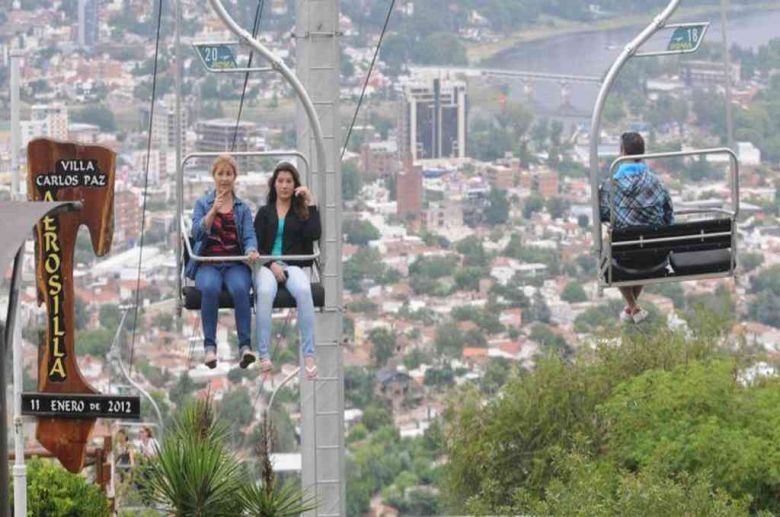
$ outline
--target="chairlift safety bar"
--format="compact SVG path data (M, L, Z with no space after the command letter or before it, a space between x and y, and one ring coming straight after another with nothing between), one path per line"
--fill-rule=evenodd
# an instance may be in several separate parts
M194 254L188 236L189 232L186 231L181 234L191 260L201 263L243 262L249 262L249 255L233 256L200 256ZM276 260L285 261L296 261L315 260L320 257L319 251L306 255L260 255L259 260L267 262ZM181 228L190 230L191 222L182 214L181 223Z
M186 155L181 164L182 172L189 161L198 158L215 158L219 156L227 154L233 157L237 157L241 158L246 157L260 157L275 158L294 157L301 160L304 165L304 177L306 185L311 185L311 170L308 158L302 152L295 150L279 150L275 151L243 151L231 152L225 151L193 152Z

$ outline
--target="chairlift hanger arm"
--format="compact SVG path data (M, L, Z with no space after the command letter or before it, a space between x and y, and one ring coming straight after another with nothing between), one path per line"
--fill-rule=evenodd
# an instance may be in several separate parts
M599 160L598 151L601 127L601 119L607 98L616 79L625 64L650 37L663 27L679 6L682 0L671 0L662 12L624 48L605 76L595 104L591 122L590 141L590 158L592 203L593 231L594 242L598 256L602 256L603 244L600 226L600 215L598 198L599 176Z
M312 129L315 142L317 157L316 163L319 170L323 172L319 187L321 191L318 196L323 206L327 206L326 194L327 190L325 183L328 168L322 127L313 102L305 88L298 78L277 55L263 45L235 21L226 10L221 0L209 0L211 6L226 26L244 42L250 46L269 62L287 81L294 89L305 111ZM326 256L323 247L322 262L326 261ZM322 238L327 242L324 229Z

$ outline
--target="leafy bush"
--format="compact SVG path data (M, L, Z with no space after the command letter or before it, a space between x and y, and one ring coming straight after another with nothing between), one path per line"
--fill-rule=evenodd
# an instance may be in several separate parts
M92 485L82 476L68 472L54 462L38 458L33 458L27 462L28 503L28 515L55 517L101 517L110 515L108 500L96 485Z

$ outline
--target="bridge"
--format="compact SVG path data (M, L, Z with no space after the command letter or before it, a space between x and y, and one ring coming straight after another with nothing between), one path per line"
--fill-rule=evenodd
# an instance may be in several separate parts
M513 78L528 81L545 81L561 83L601 84L602 80L601 77L571 74L562 74L543 72L522 71L501 69L477 68L455 67L436 67L412 65L409 68L410 72L417 74L446 75L457 75L469 77L476 77L485 76Z

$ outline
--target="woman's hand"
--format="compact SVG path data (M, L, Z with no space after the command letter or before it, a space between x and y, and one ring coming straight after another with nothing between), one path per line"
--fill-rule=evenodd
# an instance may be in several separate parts
M248 254L248 262L250 265L253 264L259 260L260 255L259 255L258 251L254 250L251 250Z
M314 205L314 200L313 196L307 187L303 186L300 186L295 189L294 194L296 197L303 196L308 207Z
M277 263L273 262L270 267L271 271L276 279L280 283L284 283L286 280L284 269Z
M215 199L214 204L214 209L221 213L225 213L231 211L232 207L232 194L230 190L225 190L218 193Z

